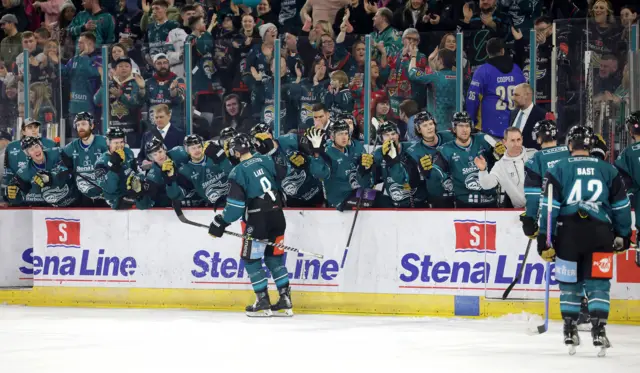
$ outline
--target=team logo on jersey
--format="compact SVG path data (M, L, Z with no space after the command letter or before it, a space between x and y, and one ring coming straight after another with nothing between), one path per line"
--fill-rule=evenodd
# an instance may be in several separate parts
M207 198L211 203L215 203L219 198L228 194L230 190L230 184L227 182L220 181L207 186L205 190L205 194Z
M396 183L394 183L392 178L388 177L386 182L390 184L388 192L390 197L393 201L398 202L411 198L412 195L415 194L416 189L405 189L404 185Z
M14 156L18 154L20 151L21 150L17 148L13 148L15 149L12 149L9 153Z
M42 191L44 201L52 205L55 205L61 202L63 199L69 195L70 191L69 185L65 185L61 187L50 188L46 188L48 189Z
M442 185L445 191L449 193L453 192L453 181L449 178L442 182Z
M48 248L49 247L80 248L80 229L81 227L80 220L76 219L54 218L46 218L45 222L47 233L47 239L46 243Z
M478 174L474 172L466 176L465 181L465 186L467 190L478 191L482 190L482 188L479 182L479 176Z
M300 188L303 185L306 178L306 173L303 169L299 172L294 172L289 175L282 181L282 185L283 191L286 195L293 196L297 195Z
M454 224L456 235L455 252L461 252L496 253L496 221L454 220Z

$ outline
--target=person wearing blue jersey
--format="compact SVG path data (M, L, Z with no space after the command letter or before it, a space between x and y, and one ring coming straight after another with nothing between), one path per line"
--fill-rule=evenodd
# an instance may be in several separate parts
M516 86L526 81L521 69L515 64L510 56L505 54L505 44L500 38L492 38L487 43L486 47L489 59L475 71L467 94L466 107L467 111L474 121L475 126L482 131L495 137L502 138L504 131L509 125L511 111L516 107L513 99Z
M75 116L74 123L75 128L79 137L64 147L61 154L61 159L64 164L71 172L75 181L76 187L81 194L81 199L80 204L84 207L109 207L102 195L102 190L97 184L95 173L95 165L104 153L108 151L107 140L104 136L92 134L95 126L93 115L87 112L81 112Z
M571 156L560 160L545 173L545 191L541 202L542 217L550 215L550 219L540 218L540 234L537 239L539 255L546 261L555 261L555 275L560 287L560 309L564 322L564 343L570 347L570 354L575 354L575 347L580 344L577 323L579 317L581 296L585 291L589 299L588 306L592 327L593 345L600 348L599 356L604 356L611 345L605 331L610 309L610 282L613 277L613 265L614 253L621 253L629 249L632 223L630 203L621 174L613 165L589 155L593 143L593 130L587 126L577 125L568 132L568 144ZM547 195L547 190L552 186L551 199ZM547 240L547 231L552 239Z
M254 238L279 243L283 242L287 223L283 211L283 198L280 186L287 172L286 165L277 154L268 155L252 154L252 140L249 135L240 133L234 136L227 145L228 155L234 159L235 166L229 176L230 189L224 211L216 216L210 225L209 234L214 237L222 237L227 227L235 221L242 218L244 225L244 232ZM272 316L274 312L283 311L288 317L293 315L288 271L286 267L282 249L252 240L243 240L241 256L257 299L254 304L246 307L246 316ZM270 271L280 296L279 300L274 306L270 303L266 273L262 266L262 258Z
M280 136L274 140L271 128L265 123L259 123L251 129L250 133L255 150L259 153L265 155L276 154L286 159L287 169L287 175L282 181L282 190L286 198L285 203L287 207L295 207L299 208L310 207L321 207L324 201L324 197L322 191L322 187L319 181L311 175L309 168L309 157L299 151L299 142L300 138L297 133L292 133Z

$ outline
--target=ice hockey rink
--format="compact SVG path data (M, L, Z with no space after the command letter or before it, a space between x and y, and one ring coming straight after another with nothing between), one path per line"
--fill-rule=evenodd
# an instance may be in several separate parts
M561 340L561 324L553 321L547 334L532 336L526 334L527 327L541 323L538 316L512 315L497 319L465 319L355 316L297 315L292 318L248 318L241 313L176 310L38 308L17 306L0 306L0 373L170 372L378 372L440 371L455 372L637 372L640 365L640 326L612 325L607 328L613 347L605 358L598 358L588 332L581 332L582 344L575 356L569 356Z

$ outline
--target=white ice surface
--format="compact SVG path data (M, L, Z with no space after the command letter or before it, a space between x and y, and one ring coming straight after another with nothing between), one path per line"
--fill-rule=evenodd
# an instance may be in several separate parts
M179 310L133 310L42 308L0 306L0 373L83 373L106 372L122 373L193 372L253 372L258 373L359 372L428 372L467 373L472 372L545 373L549 372L604 373L640 372L640 327L617 325L610 325L607 330L613 345L606 358L597 358L588 332L581 332L583 343L576 356L570 357L561 341L561 323L552 323L548 333L529 337L525 332L529 325L537 324L540 320L528 320L525 314L490 320L427 318L303 315L292 318L249 319L241 313L229 313Z

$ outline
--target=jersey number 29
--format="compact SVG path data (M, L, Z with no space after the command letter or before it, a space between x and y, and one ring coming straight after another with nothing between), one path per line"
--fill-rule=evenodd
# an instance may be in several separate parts
M602 193L603 191L603 186L601 181L596 179L592 179L587 182L587 191L592 193L590 198L587 200L583 200L582 191L582 179L577 179L574 184L571 190L567 203L570 204L577 203L581 201L590 202L596 202ZM587 198L587 196L584 197Z
M513 96L515 91L515 86L498 86L496 89L496 95L500 98L496 104L496 110L515 110L515 104L513 100Z

